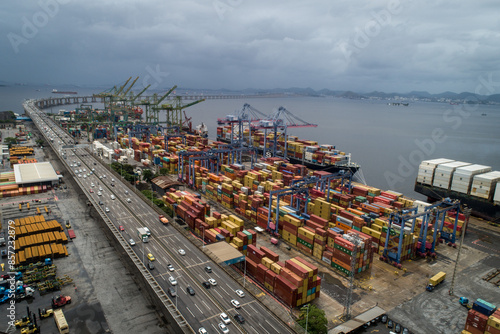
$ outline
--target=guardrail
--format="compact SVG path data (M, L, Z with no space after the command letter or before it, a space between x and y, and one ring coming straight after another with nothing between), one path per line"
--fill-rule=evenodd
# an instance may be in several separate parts
M175 305L168 297L163 289L154 278L140 259L116 227L95 200L88 192L79 179L74 177L74 179L92 204L116 239L128 255L152 290L166 309L177 323L182 331L186 333L195 333L192 328L175 306ZM74 176L74 172L69 167L66 159L62 158L54 143L48 140L46 132L39 128L40 131L49 144L52 149L67 168ZM31 113L37 113L34 106L29 104L31 101L22 104L28 115L33 119L34 115ZM36 117L46 125L49 126L38 113ZM38 127L37 121L34 125ZM42 113L39 109L38 112Z

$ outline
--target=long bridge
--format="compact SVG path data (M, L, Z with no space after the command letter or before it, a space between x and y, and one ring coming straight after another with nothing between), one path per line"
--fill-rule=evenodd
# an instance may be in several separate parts
M51 97L37 100L35 103L36 107L43 109L61 105L81 104L92 103L104 103L106 98L108 102L110 98L95 96L65 96L61 97ZM237 99L260 98L265 98L282 97L286 95L282 94L266 94L248 95L240 94L238 95L184 95L170 96L166 97L166 100L175 100L180 98L182 100L195 100L193 101L204 99L206 100L211 99ZM135 103L137 105L141 105L143 101L149 102L153 102L156 96L145 96Z

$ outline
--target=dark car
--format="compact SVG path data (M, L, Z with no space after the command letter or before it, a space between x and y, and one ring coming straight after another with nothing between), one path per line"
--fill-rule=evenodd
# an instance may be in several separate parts
M153 270L155 267L153 263L152 262L148 262L148 266L150 270Z
M388 320L387 325L388 328L392 329L394 326L394 324L392 320Z
M402 329L400 324L398 323L396 323L395 326L395 332L397 333L401 333L401 329Z
M168 293L169 293L171 297L176 297L176 292L175 288L171 287L168 288Z
M381 322L385 324L385 322L386 324L388 320L388 316L384 314L383 316L382 314L381 321Z
M212 273L212 270L210 266L206 266L205 269L206 272L208 273Z
M235 314L234 317L234 319L240 323L240 324L244 324L245 322L245 321L244 317L240 314Z
M99 205L103 206L101 205L105 204L101 201L99 201Z
M209 282L206 281L201 284L207 289L210 289L211 285Z
M195 292L193 288L189 286L186 288L186 290L191 296L195 295Z

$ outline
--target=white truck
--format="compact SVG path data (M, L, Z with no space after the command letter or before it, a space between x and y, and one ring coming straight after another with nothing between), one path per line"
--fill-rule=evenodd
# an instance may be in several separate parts
M140 227L142 228L137 228L138 236L142 241L142 242L147 243L149 238L148 235L148 231L144 230L146 229L144 228Z

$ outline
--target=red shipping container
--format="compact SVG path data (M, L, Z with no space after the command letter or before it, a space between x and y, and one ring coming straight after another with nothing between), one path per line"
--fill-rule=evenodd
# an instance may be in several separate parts
M477 328L467 324L465 326L465 330L466 330L472 334L484 334L484 330L481 330Z
M260 250L264 252L266 257L267 257L273 261L274 262L280 261L279 260L279 255L276 253L270 250L266 247L262 246L261 248L260 246Z
M488 332L492 334L500 334L500 329L498 329L492 326L488 325L487 324L485 331L486 332Z
M285 266L286 268L291 270L294 273L300 277L304 279L307 279L309 274L309 271L290 260L286 260L288 261L285 261Z
M324 227L328 225L328 220L325 219L313 214L310 215L310 220L315 223L318 224L322 225L322 227Z

